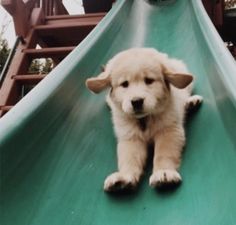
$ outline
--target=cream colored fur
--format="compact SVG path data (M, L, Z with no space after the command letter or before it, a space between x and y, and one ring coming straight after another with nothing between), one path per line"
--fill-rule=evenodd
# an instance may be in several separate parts
M157 187L165 184L181 182L181 177L178 171L181 161L181 153L185 143L185 132L183 127L185 116L185 109L190 103L194 105L200 103L203 99L199 96L191 96L193 76L189 74L188 70L183 62L179 60L170 58L165 54L150 48L134 48L119 53L110 60L105 67L105 71L95 78L91 78L86 81L87 87L93 92L98 93L106 88L110 87L110 92L107 97L107 102L111 109L114 127L118 142L117 150L118 160L118 171L107 177L104 184L104 190L109 191L115 191L125 189L131 189L136 187L142 175L147 158L147 144L154 143L153 171L149 182L151 187ZM138 104L138 111L134 106L134 102L142 99L142 105Z

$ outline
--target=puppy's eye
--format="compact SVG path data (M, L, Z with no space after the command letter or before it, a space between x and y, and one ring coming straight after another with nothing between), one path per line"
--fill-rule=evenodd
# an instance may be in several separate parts
M127 88L129 86L129 82L127 81L125 81L123 82L119 85L125 88Z
M152 78L147 78L147 76L144 80L145 84L149 85L153 83L155 80Z

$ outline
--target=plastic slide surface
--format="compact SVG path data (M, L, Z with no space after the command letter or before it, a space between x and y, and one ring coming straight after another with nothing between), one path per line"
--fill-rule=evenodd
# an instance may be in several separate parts
M120 0L90 35L27 96L23 99L6 115L0 121L0 160L1 166L0 225L236 225L236 73L235 62L224 46L204 10L200 0L178 0L168 4L159 4L142 0ZM185 61L196 79L194 92L204 97L204 104L186 123L187 142L180 171L183 178L183 184L175 191L161 193L148 187L148 180L151 173L151 166L149 166L137 192L127 195L110 195L103 192L103 182L106 176L116 170L116 142L113 131L109 110L104 100L105 94L93 95L84 87L85 79L100 72L100 66L105 64L107 60L119 51L136 46L153 47Z

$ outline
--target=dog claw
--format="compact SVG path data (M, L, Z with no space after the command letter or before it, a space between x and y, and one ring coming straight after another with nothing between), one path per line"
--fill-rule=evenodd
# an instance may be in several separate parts
M199 108L203 100L202 96L196 95L191 96L189 97L187 102L186 103L185 108L187 112L190 112L195 110Z
M166 169L164 170L159 170L154 173L151 175L149 183L151 187L156 188L161 188L172 187L176 186L181 183L182 179L179 173L175 170L170 170Z
M118 172L116 172L107 177L104 183L104 190L107 192L111 192L126 191L133 190L136 188L137 184L137 182L134 177L130 176L124 175Z

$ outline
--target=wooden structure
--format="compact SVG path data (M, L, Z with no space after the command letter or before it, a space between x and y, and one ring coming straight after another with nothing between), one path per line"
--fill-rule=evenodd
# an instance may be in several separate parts
M224 0L219 0L215 1L209 0L202 0L202 1L207 12L212 21L218 30L222 28L223 24L224 5Z
M236 9L231 9L225 10L225 1L223 0L202 0L203 3L206 10L208 14L215 26L222 38L224 42L229 43L231 44L226 46L228 47L228 48L236 60L236 31L235 33L236 27Z
M1 3L4 8L12 15L15 27L16 35L20 37L20 41L17 45L14 55L8 70L4 77L4 79L1 83L0 92L0 116L4 115L9 110L23 97L21 92L24 85L35 85L43 79L47 75L43 74L29 74L28 69L33 59L44 58L51 58L55 67L61 60L62 60L76 47L99 22L104 16L107 10L107 4L104 12L97 12L80 15L73 16L69 15L61 0L2 0ZM112 1L107 0L111 7ZM88 7L85 11L92 11Z

